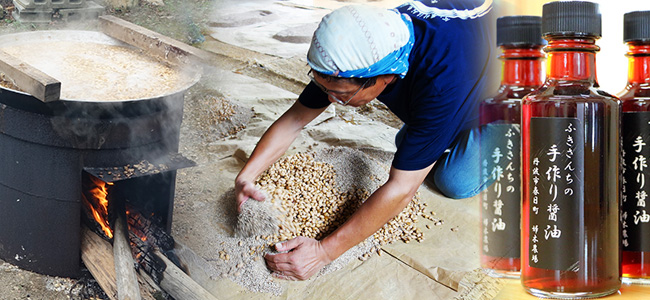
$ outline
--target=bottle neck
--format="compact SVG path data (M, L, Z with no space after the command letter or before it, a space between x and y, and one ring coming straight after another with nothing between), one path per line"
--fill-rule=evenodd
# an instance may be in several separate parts
M629 44L628 42L629 50L626 55L628 58L628 84L635 84L650 83L650 43L646 42L630 42Z
M548 53L547 68L547 79L567 81L587 81L597 84L596 71L596 54L600 49L595 43L595 38L578 38L556 37L552 37L548 39L548 45L544 50Z
M502 55L499 57L502 61L502 72L501 85L520 86L527 86L538 87L543 83L542 78L542 62L545 57L541 50L542 46L529 47L524 47L502 46Z

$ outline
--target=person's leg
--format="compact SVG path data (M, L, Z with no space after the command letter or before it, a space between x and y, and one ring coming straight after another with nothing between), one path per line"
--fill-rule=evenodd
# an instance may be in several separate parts
M481 176L481 156L486 156L486 154L481 154L481 149L493 149L498 141L512 128L510 124L489 124L478 128L472 128L461 133L452 146L436 163L430 174L436 187L447 197L455 199L461 199L475 196L494 182L496 177L491 175L487 176ZM489 170L494 169L493 161L489 160L483 160L490 165L483 167ZM519 153L516 153L518 159Z
M399 146L403 140L404 136L406 133L408 126L409 125L404 124L400 129L396 135L395 138L395 144L398 148Z

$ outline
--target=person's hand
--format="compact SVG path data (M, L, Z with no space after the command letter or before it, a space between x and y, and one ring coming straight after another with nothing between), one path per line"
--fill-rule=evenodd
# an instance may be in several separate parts
M259 201L264 201L265 197L263 193L258 189L255 186L252 181L245 181L236 181L235 186L235 192L237 204L237 208L238 212L241 212L241 208L244 203L249 199L253 199Z
M272 275L278 278L289 280L305 280L310 278L331 261L321 244L320 241L305 237L299 237L279 243L274 246L278 252L290 251L286 253L274 254L266 254L265 259L269 269L273 272Z

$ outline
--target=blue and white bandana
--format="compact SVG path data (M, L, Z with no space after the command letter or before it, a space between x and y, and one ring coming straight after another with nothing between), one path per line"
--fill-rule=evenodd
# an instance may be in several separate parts
M395 10L391 10L365 5L350 5L335 10L324 17L314 34L307 57L309 65L315 70L324 74L340 77L349 78L355 77L366 78L387 74L396 74L403 78L409 69L408 59L414 43L413 25L410 17Z

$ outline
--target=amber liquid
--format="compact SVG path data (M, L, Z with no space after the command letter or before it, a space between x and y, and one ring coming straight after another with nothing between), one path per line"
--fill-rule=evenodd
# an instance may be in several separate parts
M533 48L510 48L504 47L504 54L500 57L503 61L502 76L502 82L496 96L485 100L480 103L480 125L492 123L511 124L521 124L521 98L538 88L542 83L542 70L541 65L544 56L541 52L541 46ZM521 267L520 257L505 257L488 255L482 250L480 258L482 268L489 269L489 274L496 277L518 278ZM520 247L520 239L495 241L504 245L506 249L515 249L510 253L517 253ZM521 216L518 212L516 215L503 216L508 224L519 229ZM486 197L489 204L493 202L487 191L482 191L488 195L480 195ZM507 203L504 205L516 205L520 212L520 198L516 203ZM481 221L481 234L485 229L485 225ZM481 250L483 248L483 238L481 237ZM482 210L481 220L483 220L483 208ZM517 139L516 143L521 142ZM521 175L517 172L516 176Z
M644 68L643 72L631 75L639 78L641 82L633 82L629 83L625 90L619 95L622 102L622 112L650 112L650 83L646 82L644 78L650 78L649 76L644 76L648 69ZM650 284L650 252L646 251L642 252L632 251L628 251L622 250L622 270L623 282L627 283ZM644 57L644 64L650 66L650 58ZM628 199L633 199L635 195L628 195ZM637 67L641 67L641 62L636 62ZM644 235L650 235L650 232L645 232ZM634 66L630 65L631 71ZM632 60L630 63L633 64Z
M498 95L481 103L480 108L481 120L481 124L486 124L492 122L497 122L501 121L506 124L520 124L521 113L520 108L521 98L512 97L517 95L512 91L512 87L504 87ZM496 277L501 277L518 278L521 264L519 257L503 257L486 255L482 250L480 259L482 267L494 271L489 273ZM520 246L519 240L512 240L508 241L497 241L501 243L508 243L507 247L515 248ZM515 216L511 216L510 226L513 225L512 219L517 221L513 224L519 225L520 215ZM482 221L481 223L481 233L485 229ZM534 88L528 88L529 92ZM513 205L513 203L509 203L505 205ZM492 198L487 201L491 203ZM519 202L515 204L519 207ZM480 219L483 220L483 214ZM483 243L480 248L483 249Z
M622 251L622 262L623 282L627 283L640 284L650 284L650 252L642 252L626 251Z
M620 286L618 201L619 159L619 103L617 98L596 89L595 62L596 49L594 40L577 40L549 41L548 79L541 88L522 99L522 265L521 280L524 287L529 293L541 297L572 298L587 298L603 296L615 292ZM577 222L576 234L580 237L574 241L578 251L578 264L575 270L542 269L530 266L530 252L531 174L530 158L537 154L532 153L530 131L531 117L558 118L576 118L582 126L584 145L583 168L582 197L572 197L581 209L568 212ZM563 253L559 248L553 257L562 257ZM574 47L574 51L562 50Z

